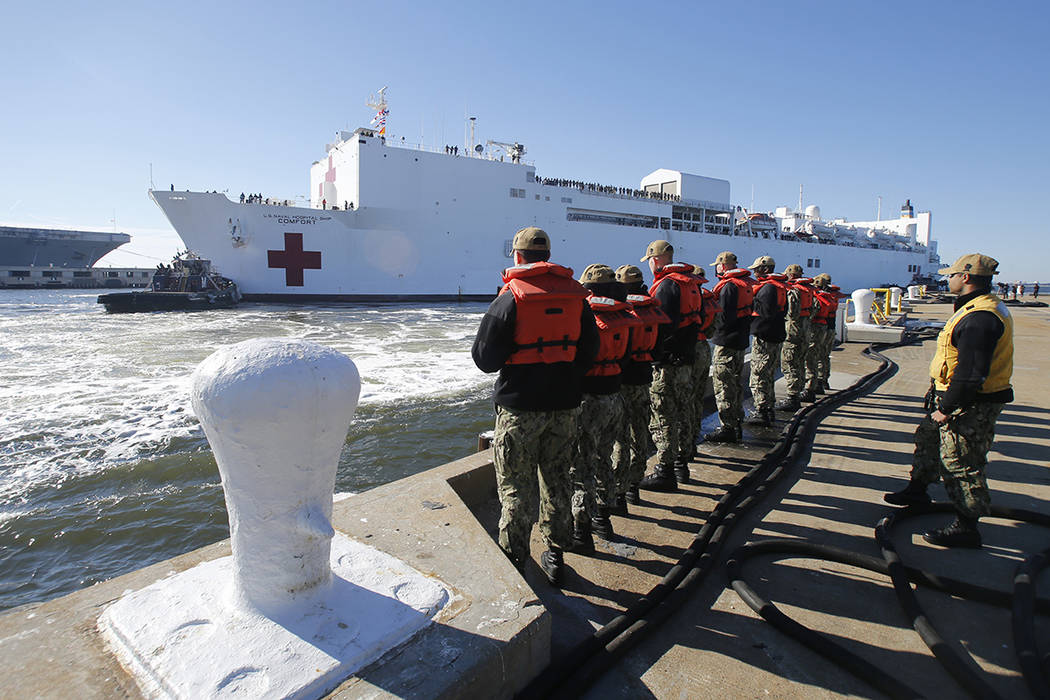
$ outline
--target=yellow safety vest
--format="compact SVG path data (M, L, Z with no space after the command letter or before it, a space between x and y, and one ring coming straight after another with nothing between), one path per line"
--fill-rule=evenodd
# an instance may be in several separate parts
M978 311L988 311L996 315L1004 326L1004 332L994 349L989 373L983 385L978 389L978 393L993 393L1010 388L1010 381L1013 363L1012 318L1006 306L992 294L984 294L969 301L947 321L937 340L937 350L930 366L930 374L938 391L947 390L958 363L958 349L950 342L955 327L966 315Z

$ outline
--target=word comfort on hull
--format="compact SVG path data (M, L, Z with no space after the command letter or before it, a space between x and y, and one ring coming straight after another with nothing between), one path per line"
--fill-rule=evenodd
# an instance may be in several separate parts
M733 250L744 265L760 255L773 255L779 268L798 262L809 275L827 271L843 289L909 283L933 273L940 262L930 232L930 212L913 213L908 202L897 219L872 222L822 221L814 205L799 213L782 206L773 214L753 214L730 204L730 182L666 169L652 171L634 189L539 176L534 165L523 160L524 146L489 142L491 148L435 151L396 146L374 130L363 128L343 133L312 168L310 206L252 196L239 203L215 192L155 191L150 192L189 250L213 261L216 270L236 282L247 300L313 299L489 299L501 287L500 270L510 265L510 244L516 230L529 224L545 228L553 240L553 260L581 271L589 263L636 264L650 241L661 237L674 243L677 260L708 266L722 250Z

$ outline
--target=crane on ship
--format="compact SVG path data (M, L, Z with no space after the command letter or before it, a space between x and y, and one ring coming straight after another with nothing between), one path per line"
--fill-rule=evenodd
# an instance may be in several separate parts
M526 150L525 145L518 143L508 143L491 140L487 140L485 145L500 147L510 158L512 163L521 163L521 157L525 154Z

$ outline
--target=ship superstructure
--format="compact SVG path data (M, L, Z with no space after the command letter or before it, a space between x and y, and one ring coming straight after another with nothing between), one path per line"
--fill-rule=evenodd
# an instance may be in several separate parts
M637 262L651 239L664 238L675 244L676 259L707 266L721 250L733 250L745 264L759 255L772 255L780 266L800 262L808 273L829 272L844 289L907 282L936 268L938 259L930 237L928 214L901 228L820 222L818 213L754 217L741 227L742 209L732 206L729 181L661 168L643 177L637 186L617 186L550 176L525 159L523 144L491 142L441 150L405 147L371 127L339 132L310 170L310 206L286 206L291 200L236 203L219 193L153 191L152 195L189 249L211 260L239 286L246 299L318 298L369 299L427 299L490 298L500 288L500 271L510 264L510 244L515 231L530 224L546 229L553 239L553 260L579 270L596 261L615 266ZM852 225L849 236L836 234Z

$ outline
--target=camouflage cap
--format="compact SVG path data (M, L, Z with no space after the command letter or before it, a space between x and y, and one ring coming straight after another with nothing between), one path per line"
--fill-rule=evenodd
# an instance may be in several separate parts
M830 285L831 280L831 276L826 273L820 273L813 278L813 284L818 287L824 287Z
M615 277L616 281L626 284L638 283L643 281L642 271L636 266L632 265L623 265L615 270Z
M673 253L674 249L670 242L660 239L651 242L648 247L645 255L639 262L644 262L653 257L661 255Z
M706 273L702 266L697 265L692 266L694 270L694 274L705 281L707 281Z
M737 258L735 254L729 251L724 251L719 253L714 262L709 265L714 266L720 264L737 266Z
M785 267L784 274L788 275L792 275L794 274L800 276L803 274L803 268L798 264L792 264Z
M755 269L759 267L766 266L773 268L775 268L775 260L770 256L760 256L756 258L753 264L749 266L749 269Z
M988 256L982 254L975 253L960 256L951 266L937 270L939 275L963 274L971 274L979 276L991 276L997 274L998 261Z
M521 229L516 233L512 243L512 250L525 250L550 251L550 242L548 234L543 230L537 227L530 226Z
M581 274L579 281L581 284L592 283L604 283L616 281L616 276L611 267L603 264L592 264L587 266Z

